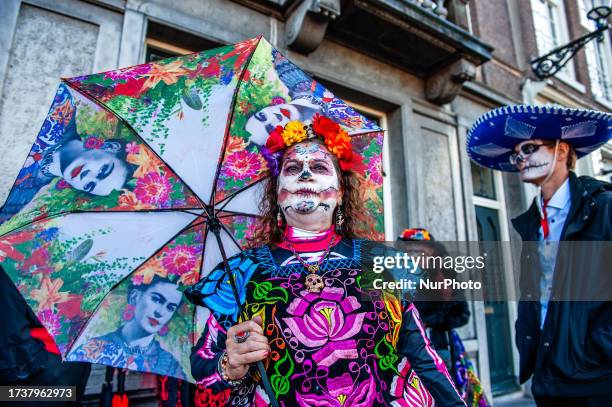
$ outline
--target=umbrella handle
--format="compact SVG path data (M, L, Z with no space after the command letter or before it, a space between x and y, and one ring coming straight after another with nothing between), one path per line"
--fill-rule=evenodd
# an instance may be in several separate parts
M220 222L216 216L209 219L209 228L215 235L223 260L224 265L236 302L238 309L238 314L242 315L243 311L235 280L233 274L230 269L226 254L221 240L220 231L221 227ZM279 405L262 361L258 361L256 364L265 390L270 400L271 407L279 407Z

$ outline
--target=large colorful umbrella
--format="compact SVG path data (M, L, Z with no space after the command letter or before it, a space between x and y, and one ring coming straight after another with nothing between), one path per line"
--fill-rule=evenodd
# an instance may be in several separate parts
M382 134L379 128L333 95L287 60L263 38L255 38L230 46L113 71L62 80L39 135L0 213L0 263L56 342L64 360L93 362L190 380L189 355L209 311L183 301L180 286L194 284L224 258L241 251L253 234L262 182L267 176L266 162L259 152L271 129L292 119L309 120L317 111L335 120L351 134L354 148L363 158L364 203L372 225L382 238L382 190L381 164Z

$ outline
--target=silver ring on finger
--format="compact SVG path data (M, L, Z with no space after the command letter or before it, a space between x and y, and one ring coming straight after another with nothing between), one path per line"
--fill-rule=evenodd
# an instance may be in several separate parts
M238 334L234 334L234 342L237 343L242 343L246 342L250 335L250 331L243 331Z

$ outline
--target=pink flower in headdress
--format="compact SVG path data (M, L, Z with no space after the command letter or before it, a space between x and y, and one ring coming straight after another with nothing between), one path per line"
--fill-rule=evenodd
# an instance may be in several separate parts
M162 261L164 267L168 273L180 276L193 270L197 267L198 261L198 255L201 250L195 247L184 245L178 245L167 251Z
M100 149L104 146L104 141L101 139L94 136L91 136L86 139L84 144L85 148L90 149Z
M279 96L274 96L271 101L271 105L276 105L285 104L286 102L286 101L283 97Z
M233 153L229 155L224 166L223 173L224 177L240 180L248 179L258 174L262 169L262 163L258 155L246 150Z

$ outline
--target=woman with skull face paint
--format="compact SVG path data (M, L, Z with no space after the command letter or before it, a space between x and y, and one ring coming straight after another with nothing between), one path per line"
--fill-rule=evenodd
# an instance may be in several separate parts
M191 355L192 374L196 380L218 392L231 388L228 405L264 406L270 404L253 363L263 361L280 406L308 405L381 406L389 405L426 406L434 405L464 406L441 359L430 346L414 305L388 291L363 289L366 276L361 266L361 255L364 242L355 235L362 213L359 180L351 169L358 157L352 151L349 137L339 125L326 117L316 115L309 127L295 120L277 128L269 135L264 154L268 162L271 174L261 205L263 217L253 248L229 259L229 265L236 279L239 297L250 320L241 320L222 263L196 285L190 287L184 292L190 301L208 308L211 312L202 335Z
M524 383L533 375L532 392L538 406L612 406L612 303L609 296L599 294L602 287L609 295L611 282L609 263L599 244L592 241L612 241L612 185L587 176L577 177L573 171L576 159L588 154L609 141L612 134L612 115L608 113L552 106L538 106L520 105L496 109L479 118L468 134L468 153L477 164L493 169L519 172L522 181L538 186L538 194L527 211L512 221L523 242L534 241L540 244L524 244L521 253L520 296L516 325L516 343L520 356L520 382ZM584 241L590 241L586 255Z

